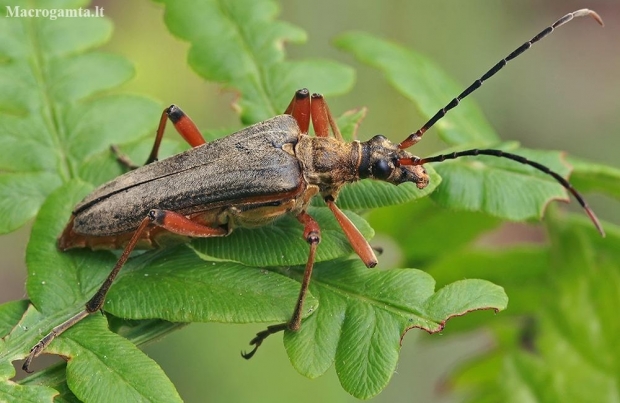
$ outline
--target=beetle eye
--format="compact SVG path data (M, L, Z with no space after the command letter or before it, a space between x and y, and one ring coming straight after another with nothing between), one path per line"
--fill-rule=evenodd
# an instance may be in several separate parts
M389 164L386 160L377 160L373 165L372 169L372 173L373 177L377 179L384 180L388 178L391 175L392 169Z

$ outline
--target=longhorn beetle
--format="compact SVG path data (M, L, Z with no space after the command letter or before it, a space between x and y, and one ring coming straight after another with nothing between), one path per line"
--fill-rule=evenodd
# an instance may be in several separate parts
M82 247L124 249L112 271L96 293L87 303L84 310L56 327L33 347L23 366L28 372L30 363L59 335L89 315L102 309L107 292L132 251L137 247L157 247L161 237L171 233L187 237L224 237L237 227L255 227L264 225L285 214L293 214L304 227L303 236L309 245L309 253L298 298L292 317L288 322L267 327L251 340L252 350L241 355L250 359L267 336L288 329L294 331L300 329L304 301L310 281L317 248L321 238L319 225L306 211L311 199L318 195L323 198L350 242L351 246L367 267L374 267L378 262L373 250L354 225L335 204L342 185L367 178L384 181L397 185L411 181L421 190L430 182L423 164L468 156L485 155L506 158L532 167L553 177L576 198L603 237L605 232L595 215L583 198L567 180L543 165L520 156L493 149L474 149L426 158L414 156L405 150L421 140L423 134L461 101L507 64L557 28L576 17L591 16L602 26L602 20L594 11L583 9L566 15L509 54L440 110L418 130L396 145L383 136L378 135L365 142L354 141L350 143L344 141L323 97L318 94L310 95L307 89L298 90L283 115L258 123L221 139L206 143L196 126L179 108L173 105L163 110L152 151L144 166L133 170L97 188L74 208L69 222L58 240L60 250ZM178 132L194 148L161 161L156 160L167 120L171 121ZM307 135L311 119L316 137Z

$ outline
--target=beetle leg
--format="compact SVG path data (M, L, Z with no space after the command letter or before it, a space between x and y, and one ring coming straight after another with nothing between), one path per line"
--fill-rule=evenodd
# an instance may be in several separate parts
M134 163L126 154L122 153L117 145L112 144L110 147L110 150L114 155L118 163L123 166L128 170L133 170L139 168L140 166Z
M61 324L55 327L32 348L22 367L26 372L30 372L29 367L33 359L37 357L55 338L89 315L102 309L107 294L113 282L148 226L154 224L176 234L193 237L209 237L224 236L229 232L223 227L211 227L195 222L176 212L154 209L149 212L148 216L143 219L131 238L111 272L96 293L86 304L85 309Z
M221 227L211 227L189 219L183 215L174 211L154 209L149 212L149 217L155 225L162 227L168 231L179 235L191 237L216 237L228 235L228 230Z
M86 303L86 311L92 313L101 309L109 289L118 273L135 247L146 227L150 224L154 224L163 228L170 232L184 236L195 237L209 237L224 236L229 232L225 229L220 227L209 227L199 223L192 221L180 214L172 211L154 209L149 211L147 217L143 219L140 225L125 248L114 268L111 272L95 295Z
M288 327L291 330L296 331L300 329L304 301L306 296L312 273L315 257L317 247L320 242L320 229L318 224L310 215L305 212L301 212L297 217L300 222L304 225L304 231L303 236L310 247L309 254L305 269L301 288L296 306Z
M302 134L308 134L311 110L309 93L308 89L304 88L296 91L294 96L284 113L291 115L295 118Z
M335 138L341 141L344 141L337 125L322 94L315 94L311 95L311 113L313 126L315 133L318 137L328 137L329 133L329 128L331 128Z
M170 120L173 124L178 133L182 136L185 141L193 147L196 147L206 143L204 138L195 124L180 108L175 105L171 105L162 112L154 143L150 154L144 165L151 163L158 160L158 153L165 129L167 121ZM110 148L115 155L118 162L130 170L136 169L140 165L135 164L126 156L120 152L117 146L114 145Z
M167 120L170 120L173 124L178 133L182 136L185 141L193 147L195 147L207 143L195 124L180 108L175 105L171 105L163 111L160 120L156 135L156 138L151 152L145 164L145 165L158 160L158 153L161 141L162 140Z
M340 131L334 119L329 110L329 108L322 95L314 93L310 97L308 89L304 88L297 91L284 113L293 116L297 122L302 134L307 134L309 129L309 122L311 117L313 126L316 136L321 137L328 137L330 127L336 139L343 141Z
M314 264L316 251L318 245L320 241L320 229L318 224L310 215L305 212L301 212L296 218L304 225L304 239L310 244L310 249L308 259L305 268L300 291L293 314L289 322L270 326L265 330L258 333L249 343L255 347L248 353L243 352L242 356L247 359L251 358L265 339L272 334L288 329L294 331L298 331L301 326L303 307L308 289Z
M224 236L229 232L225 229L220 227L209 227L195 222L178 213L171 211L154 209L149 212L147 217L143 219L140 225L125 248L122 254L111 273L94 296L86 303L86 311L92 313L101 309L109 289L118 273L127 260L139 240L142 233L149 224L154 224L163 228L170 232L184 236L195 237L209 237Z
M117 274L126 262L130 254L133 250L140 237L151 221L149 217L145 217L142 221L130 240L113 269L95 295L87 302L84 310L54 328L34 346L32 348L22 367L24 371L31 373L29 367L33 359L37 357L55 338L92 313L98 311L102 306L109 288Z
M334 215L357 255L359 256L368 268L375 267L378 261L372 248L368 243L360 232L344 213L339 209L331 197L326 197L325 202Z

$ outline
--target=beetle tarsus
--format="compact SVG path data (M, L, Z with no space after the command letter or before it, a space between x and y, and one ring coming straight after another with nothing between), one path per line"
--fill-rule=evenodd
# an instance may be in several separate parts
M30 373L34 372L30 368L30 364L32 363L33 359L40 355L49 344L57 337L90 314L87 310L83 310L59 325L55 327L32 347L22 367L25 372Z
M262 343L267 337L271 335L290 328L289 323L280 323L282 324L272 325L267 327L267 329L257 333L255 337L251 340L249 344L254 346L250 352L241 352L242 357L248 360L252 358Z
M41 343L41 341L40 341L32 347L30 351L28 356L22 366L22 368L25 372L29 373L33 373L34 371L30 369L30 366L34 358L35 358L39 355L42 350Z

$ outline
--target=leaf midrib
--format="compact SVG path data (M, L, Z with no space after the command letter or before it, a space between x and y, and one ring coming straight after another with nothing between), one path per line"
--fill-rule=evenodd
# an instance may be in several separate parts
M37 83L37 87L43 101L41 111L41 115L46 125L55 149L59 155L60 162L57 166L57 172L61 179L65 182L76 176L71 166L66 150L62 147L61 134L62 129L59 123L59 118L53 107L52 97L47 86L45 62L44 54L40 43L36 34L39 32L36 22L39 19L33 18L25 18L25 23L29 34L29 38L33 52L33 61L32 66L33 74ZM36 5L30 0L28 8L35 9Z

